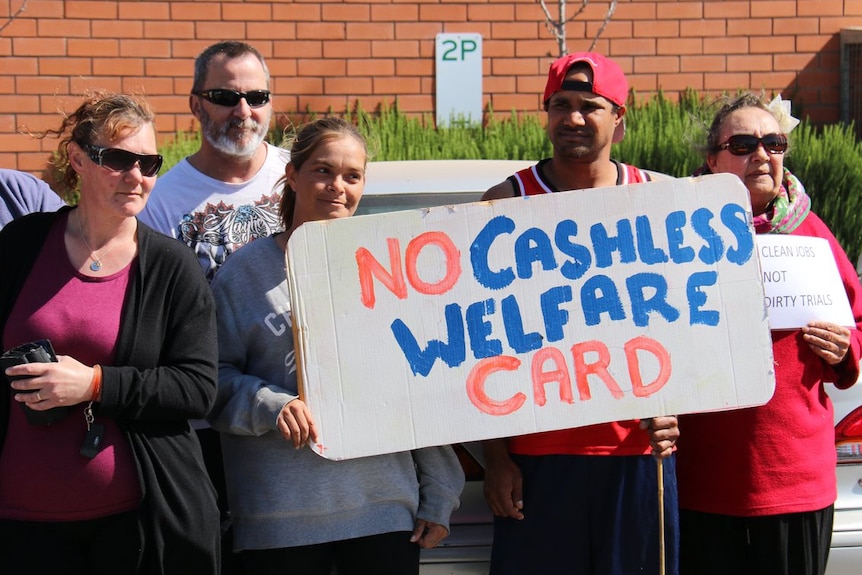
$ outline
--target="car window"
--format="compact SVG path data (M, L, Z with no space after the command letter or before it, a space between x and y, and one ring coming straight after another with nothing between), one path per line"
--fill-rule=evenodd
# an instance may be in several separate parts
M466 203L480 200L484 190L474 192L444 192L372 195L363 195L355 215L379 214L387 212Z

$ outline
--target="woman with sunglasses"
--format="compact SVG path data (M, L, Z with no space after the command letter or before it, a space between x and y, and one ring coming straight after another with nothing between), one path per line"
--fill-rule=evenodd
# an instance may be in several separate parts
M216 572L220 527L213 488L208 481L197 441L186 420L205 416L215 397L217 366L214 302L201 270L189 248L138 223L136 217L146 202L163 160L157 152L153 113L141 98L95 91L54 130L47 132L60 138L57 168L66 187L80 190L78 205L54 213L32 214L11 222L0 233L0 336L4 350L46 338L53 344L58 361L18 364L5 370L6 386L0 396L0 562L9 573L138 574L210 575ZM36 416L49 417L50 425L34 424Z
M365 187L366 141L353 125L339 118L325 117L306 125L295 138L286 172L280 213L287 232L254 241L230 257L211 282L218 309L219 365L219 395L209 418L214 428L221 432L228 497L234 530L234 550L239 552L240 573L251 575L329 575L335 567L340 575L418 575L420 549L433 547L448 534L448 524L464 483L463 472L451 447L440 447L341 461L329 461L314 453L305 443L317 440L313 415L298 395L298 378L284 253L291 233L303 223L349 217L355 212ZM368 381L368 392L373 393L374 381Z
M843 389L854 384L859 375L860 350L862 346L862 292L853 266L827 226L810 209L810 202L800 181L782 165L788 146L787 134L799 121L789 116L789 103L778 98L768 105L754 94L744 94L719 109L707 136L706 164L698 173L736 173L750 193L755 230L759 234L788 234L825 238L829 243L857 324L854 329L818 320L796 330L772 331L776 386L772 399L762 407L716 413L681 416L677 457L680 515L680 575L743 574L786 574L823 575L830 547L836 486L833 408L823 384L826 380Z

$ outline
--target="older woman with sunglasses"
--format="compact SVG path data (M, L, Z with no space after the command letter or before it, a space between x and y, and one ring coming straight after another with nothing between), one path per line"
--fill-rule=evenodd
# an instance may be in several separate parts
M211 574L217 572L219 524L214 491L207 479L198 444L187 419L204 417L216 395L217 355L214 302L202 271L189 248L138 223L136 217L146 202L163 160L157 153L153 114L143 99L95 91L51 133L60 137L58 169L67 188L80 190L78 206L49 214L30 214L12 222L0 232L0 328L3 350L47 339L57 353L56 360L25 363L4 369L8 385L0 395L0 562L9 573L146 574Z
M775 395L764 407L680 417L681 438L678 442L677 465L680 512L680 573L700 575L721 574L824 574L830 546L836 488L833 409L823 385L828 380L840 388L852 386L858 377L862 344L862 292L853 266L827 226L810 209L810 202L800 181L782 165L788 146L787 134L799 121L789 116L789 103L778 98L768 105L754 94L744 94L720 108L708 133L706 163L699 173L734 172L749 190L757 234L788 234L825 238L829 243L857 324L853 329L823 321L814 321L798 330L772 331L776 379Z

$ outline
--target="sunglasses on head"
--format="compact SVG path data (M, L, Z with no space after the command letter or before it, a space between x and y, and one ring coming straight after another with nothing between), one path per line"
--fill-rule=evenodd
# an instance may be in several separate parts
M253 108L263 106L270 102L271 92L268 90L254 90L247 92L241 92L233 90L223 89L213 89L202 91L193 91L192 94L202 97L208 101L220 106L233 107L237 105L241 99L245 99L249 106Z
M748 155L756 151L761 143L765 150L771 154L780 154L785 152L788 146L788 142L787 137L783 134L772 133L759 138L753 135L744 134L740 134L729 137L727 141L716 147L717 151L728 150L731 154L739 156Z
M102 167L115 171L124 172L132 169L135 165L139 165L141 173L144 177L152 177L158 173L163 163L163 157L158 154L143 155L117 148L102 147L89 144L79 143L92 161Z

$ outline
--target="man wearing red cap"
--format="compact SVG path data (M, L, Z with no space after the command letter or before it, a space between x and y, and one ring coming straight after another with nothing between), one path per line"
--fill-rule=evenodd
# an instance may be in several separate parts
M660 537L656 465L651 456L664 459L665 572L669 575L677 575L678 522L674 446L679 434L676 417L661 417L648 420L624 421L482 442L486 461L485 496L495 517L491 575L518 575L532 573L616 575L659 574ZM623 139L628 83L618 64L598 53L577 53L562 57L551 64L543 100L548 116L547 132L554 149L553 156L519 172L485 192L483 199L488 200L643 182L650 179L648 172L610 159L611 145Z

